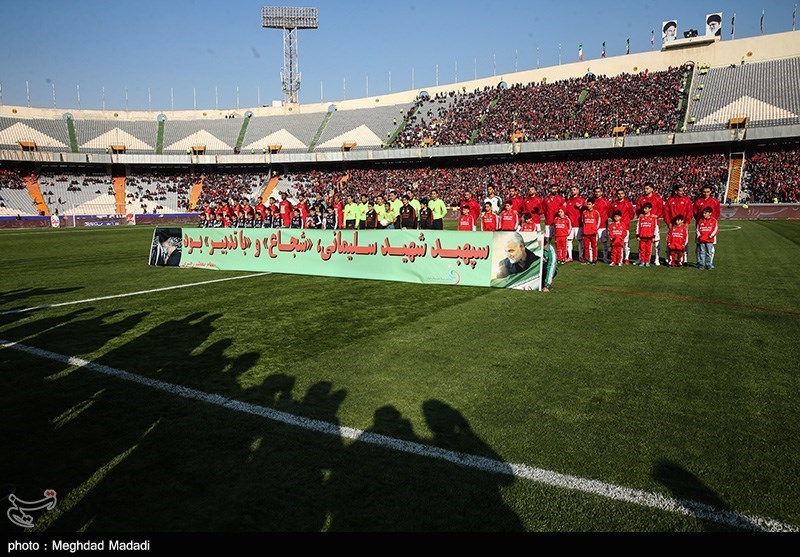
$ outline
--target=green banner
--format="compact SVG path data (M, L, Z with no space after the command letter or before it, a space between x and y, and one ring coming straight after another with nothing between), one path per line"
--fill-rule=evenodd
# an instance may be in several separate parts
M151 247L150 265L230 271L247 271L405 282L424 284L506 288L539 291L541 287L543 239L538 233L500 233L396 230L384 231L347 231L243 229L185 229L156 229Z

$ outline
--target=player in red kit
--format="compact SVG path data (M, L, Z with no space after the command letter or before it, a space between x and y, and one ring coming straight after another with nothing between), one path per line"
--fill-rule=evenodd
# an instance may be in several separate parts
M558 211L553 223L553 230L556 243L557 258L559 263L564 263L568 260L567 243L567 239L572 229L572 224L563 207L558 210Z
M629 232L629 228L625 226L622 220L622 214L617 210L613 215L613 220L608 226L608 230L609 242L611 246L611 266L622 266L623 262L624 247Z
M476 223L475 219L472 215L470 206L466 205L462 205L462 213L459 219L458 224L458 231L476 231Z
M201 216L201 227L212 228L215 218L215 211L210 205L208 201L204 201L203 206L203 210Z
M267 207L263 203L263 198L259 197L256 204L254 208L256 216L258 223L258 227L263 228L268 211Z
M288 195L285 191L280 194L282 199L279 205L280 216L283 228L290 228L292 223L294 208L292 204L288 199Z
M578 240L579 261L584 261L584 253L582 242L582 235L580 227L581 216L583 209L586 205L586 200L580 194L578 187L572 187L570 191L570 197L566 199L566 216L570 218L573 227L568 238L568 251L569 257L567 262L572 261L573 251L573 241Z
M640 266L649 267L652 254L654 239L658 233L659 219L652 214L652 206L648 201L642 206L643 214L639 216L636 235L639 242L639 260L636 264Z
M688 228L683 222L683 217L679 215L672 221L673 225L670 229L667 236L668 247L670 254L669 262L671 267L682 267L685 263L685 258L689 235Z
M558 187L555 185L551 185L549 189L549 194L543 199L543 209L545 220L545 234L546 238L555 238L554 220L560 208L564 207L566 201L558 192Z
M481 230L485 232L495 232L499 230L500 226L499 216L493 210L492 203L485 203L485 209L481 217Z
M521 216L523 208L523 199L519 194L517 188L512 185L509 189L509 196L506 201L512 203L512 209L516 212L518 216Z
M601 224L601 215L594 206L594 201L590 199L586 201L586 206L582 212L581 217L581 232L583 243L584 263L593 265L597 263L598 256L597 252L598 242L598 235Z
M522 210L523 214L527 214L531 215L532 222L537 226L537 232L543 213L543 200L538 195L535 187L531 186L529 189L529 193L528 197L523 198L523 203Z
M598 233L598 242L603 244L603 261L609 262L609 241L607 227L611 218L611 202L603 194L603 189L597 186L594 190L594 207L600 214L601 219L600 226Z
M519 217L517 212L513 208L513 204L511 200L507 200L505 203L505 210L500 215L500 229L503 231L517 231L519 227Z
M473 217L476 223L477 223L480 218L481 210L481 206L479 202L474 198L471 192L466 192L465 196L465 200L460 203L460 208L463 214L463 208L467 207L470 213Z
M344 210L345 204L343 200L337 194L334 198L333 204L336 215L338 228L343 228L345 222L344 217Z
M645 203L650 203L652 208L651 214L661 220L664 216L664 202L660 195L656 194L653 183L647 182L644 187L644 195L638 198L636 205L636 213L639 218L644 213L643 208ZM654 245L655 265L660 267L660 229L657 228L654 240Z
M621 222L627 227L628 233L625 240L624 251L624 264L630 265L630 236L629 232L631 223L635 216L634 206L627 197L624 190L620 188L617 190L615 199L611 203L611 209L612 213L619 211L621 215Z

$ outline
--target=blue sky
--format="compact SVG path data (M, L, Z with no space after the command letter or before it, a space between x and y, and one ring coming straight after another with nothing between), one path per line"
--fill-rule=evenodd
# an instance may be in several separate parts
M18 2L4 1L0 23L0 79L3 105L27 105L25 81L29 81L31 106L53 107L52 83L59 108L77 108L76 87L80 84L81 108L101 108L103 86L107 109L124 110L127 87L129 109L148 109L148 86L154 111L171 109L170 87L174 89L174 109L192 109L194 87L199 109L214 109L216 86L220 107L236 107L236 86L241 107L257 105L259 86L262 105L282 96L278 75L283 63L281 31L260 29L261 5L317 6L320 11L320 29L300 33L301 103L320 102L331 102L344 98L355 98L365 96L368 75L370 95L387 94L392 73L392 91L412 89L412 69L416 89L434 85L437 63L441 85L455 81L456 63L460 81L492 75L495 56L497 75L537 67L537 48L541 67L558 64L560 43L564 63L576 61L578 45L583 43L585 59L600 58L601 44L606 40L608 56L624 54L628 36L634 53L650 50L650 31L667 19L678 19L682 30L701 27L706 13L724 11L724 39L729 39L731 14L737 13L736 37L758 36L761 11L766 10L765 33L790 31L795 0L703 0L586 2L574 0L554 2L516 0L376 1L359 0L280 2L181 0L118 2L103 0L27 0Z

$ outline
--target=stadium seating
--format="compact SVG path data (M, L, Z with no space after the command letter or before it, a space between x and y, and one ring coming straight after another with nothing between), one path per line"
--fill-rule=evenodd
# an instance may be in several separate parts
M697 75L691 90L690 124L689 131L704 131L726 129L732 118L747 117L749 127L794 124L800 123L800 57L780 60L708 69L707 73Z
M261 152L268 149L272 145L282 145L282 152L307 152L315 137L327 113L312 113L308 114L286 115L262 117L253 117L250 121L242 148L242 153Z
M800 147L794 146L776 150L757 150L747 159L742 200L752 203L772 203L776 200L781 203L796 203L800 202L800 155Z
M370 148L375 149L381 148L388 140L403 120L409 107L405 105L391 106L342 111L337 111L333 113L317 143L316 150L340 150L345 141L353 141L357 143L356 149Z
M116 214L116 203L111 176L102 174L41 174L36 178L45 201L51 212L63 215Z
M82 120L74 120L75 132L80 152L97 153L106 153L111 145L124 146L127 154L151 154L155 152L158 129L158 124L157 120L147 121Z
M710 185L718 195L726 186L728 166L727 156L718 153L701 155L652 156L635 158L604 158L600 159L505 163L482 165L409 167L389 169L353 169L345 171L319 171L300 173L285 177L287 183L308 192L325 194L332 188L348 194L359 195L363 193L372 198L392 190L403 192L410 189L419 197L428 197L432 188L436 188L445 202L452 206L457 205L467 191L479 196L485 193L487 185L495 185L500 196L504 197L511 186L526 190L531 184L542 190L546 183L555 183L563 191L573 186L578 187L585 196L598 184L610 195L617 187L627 189L633 197L641 194L645 182L652 181L661 195L668 196L674 184L685 186L689 196L698 196L700 187Z
M9 170L0 170L0 216L33 216L37 215L36 206L27 190L22 178L18 172Z
M129 175L126 180L126 212L136 214L154 213L165 214L171 214L187 212L189 193L195 181L191 175L174 175L159 173Z
M23 119L0 117L0 148L14 150L20 150L18 142L23 141L34 141L39 151L64 152L70 152L70 140L66 124L63 120L33 119Z
M184 153L196 146L205 146L205 154L233 154L242 125L242 118L234 118L232 119L200 120L168 120L165 125L163 149L163 153Z

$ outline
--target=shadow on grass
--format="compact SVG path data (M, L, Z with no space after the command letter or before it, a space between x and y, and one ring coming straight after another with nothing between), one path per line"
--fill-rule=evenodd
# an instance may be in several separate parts
M695 475L680 465L671 461L661 460L654 467L652 474L653 478L667 488L678 501L687 502L686 506L691 513L696 501L708 505L718 511L734 511L719 495L706 485ZM705 519L700 512L692 513L703 525L705 531L737 531L738 529L732 526L727 526ZM748 520L740 517L749 530L758 530L758 528Z
M19 309L24 309L27 305L21 305L14 308L3 308L4 305L11 303L19 303L25 300L68 293L83 289L83 287L77 287L56 289L44 288L40 287L34 288L20 288L4 292L0 292L0 311L13 311Z
M51 531L337 531L514 531L523 529L518 516L504 503L499 489L514 482L511 476L480 472L437 460L394 451L361 442L345 443L341 438L270 421L265 418L151 389L89 371L67 372L65 365L2 349L0 362L25 372L11 374L9 387L0 393L0 418L11 428L0 477L16 484L19 497L32 497L49 487L57 490L64 505L56 517L42 518ZM102 363L126 370L125 363L139 362L132 371L181 386L192 386L300 416L340 426L338 415L348 393L323 380L298 393L296 376L276 373L269 376L257 387L243 390L236 379L258 363L259 353L227 354L235 342L228 338L209 343L220 314L196 313L161 323L103 356ZM431 437L416 433L409 421L390 405L376 410L370 431L400 439L499 460L504 459L474 433L464 415L444 402L428 400L421 406ZM4 336L18 340L23 335L59 354L92 353L141 322L145 312L121 319L118 311L83 320L84 309L63 318L46 318L17 327Z

